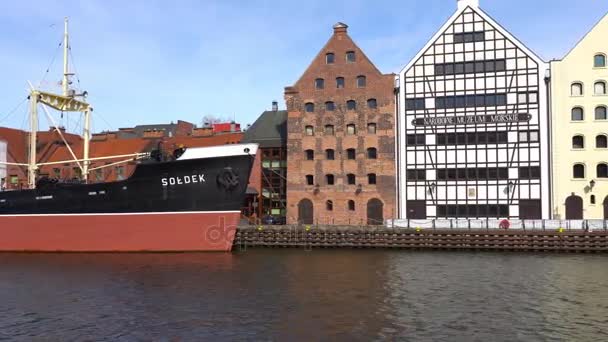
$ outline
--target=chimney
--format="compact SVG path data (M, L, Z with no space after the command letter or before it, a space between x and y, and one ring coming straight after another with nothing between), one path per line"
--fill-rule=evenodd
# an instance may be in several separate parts
M276 112L277 110L278 112L278 103L277 101L273 101L272 104L272 111Z
M236 132L236 125L235 121L231 121L230 124L230 132Z
M341 22L337 22L333 27L334 34L346 34L347 32L348 25L345 24Z
M469 6L475 8L479 7L479 0L457 0L458 4L458 10L461 10Z

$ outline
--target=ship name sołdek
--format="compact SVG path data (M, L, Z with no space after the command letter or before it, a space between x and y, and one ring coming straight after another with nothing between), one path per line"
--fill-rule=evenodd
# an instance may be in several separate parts
M510 123L519 122L529 122L532 116L529 114L524 114L521 113L517 114L504 114L484 115L462 116L439 117L418 118L411 121L414 126L438 126L457 125L480 124Z

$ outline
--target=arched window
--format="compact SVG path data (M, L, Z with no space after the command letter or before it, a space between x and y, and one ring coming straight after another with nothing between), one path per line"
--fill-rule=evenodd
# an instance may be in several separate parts
M608 148L608 137L605 135L601 134L596 136L596 148Z
M607 108L604 106L599 106L595 108L595 119L598 120L604 120L608 119L607 114Z
M313 175L306 175L306 184L309 185L314 185L314 179Z
M592 204L596 204L596 199L595 195L591 195L590 198L590 203Z
M315 81L315 89L324 89L324 79L320 78L317 78Z
M353 200L349 200L348 203L348 210L351 211L355 211L355 202Z
M333 201L331 200L327 200L326 203L326 210L329 211L333 211Z
M305 135L309 136L313 136L314 134L314 130L313 126L307 125L309 126L305 126Z
M327 174L326 177L326 184L329 185L334 185L334 180L335 182L334 175L331 174Z
M596 172L598 178L608 178L608 164L604 163L601 163L597 165Z
M368 123L367 128L368 135L369 134L376 134L376 128L377 128L375 123Z
M347 62L352 63L356 61L356 56L354 51L350 51L346 52L346 60Z
M366 86L366 77L362 75L358 76L357 77L357 87L360 88L365 88Z
M377 107L377 100L372 98L367 100L367 104L368 108L372 109L376 109Z
M334 126L332 125L325 125L325 134L328 135L334 135Z
M326 64L333 64L335 60L335 56L334 53L327 53L326 56Z
M576 83L572 83L571 88L571 95L574 96L579 96L583 95L583 84L579 82L574 82Z
M337 77L336 80L336 88L341 89L345 87L345 81L343 77Z
M305 151L306 159L307 160L314 160L314 150L309 149Z
M582 108L580 107L576 107L572 109L571 114L571 120L574 121L583 121L584 119L584 113Z
M368 184L373 185L377 184L376 183L376 174L372 173L368 174Z
M326 149L326 159L329 160L334 160L335 158L335 153L333 149Z
M594 84L594 91L595 95L605 95L606 93L606 83L603 81L599 81Z
M355 160L356 158L356 150L354 148L351 148L347 149L347 159L350 160Z
M584 137L581 135L577 135L572 137L572 148L575 149L583 149L584 147Z
M305 104L305 111L309 113L315 112L314 111L314 103L310 103L310 102Z
M335 106L334 102L330 101L329 101L325 103L325 107L326 111L333 111L335 110Z
M603 54L596 54L594 57L594 67L599 68L607 67L606 66L606 56Z
M347 110L356 110L356 101L352 100L348 100L346 104L347 104Z
M346 134L348 135L352 135L356 134L356 128L355 124L348 124L346 127Z
M367 155L368 159L377 159L377 149L372 147L367 149Z
M348 174L347 177L347 184L351 185L355 185L356 183L356 176L353 174Z
M573 178L578 179L584 179L585 177L585 168L583 164L575 164L573 167Z

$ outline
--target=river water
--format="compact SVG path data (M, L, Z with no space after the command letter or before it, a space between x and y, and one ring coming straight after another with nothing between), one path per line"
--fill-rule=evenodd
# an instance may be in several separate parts
M15 341L158 341L285 340L305 341L324 340L366 341L371 340L461 341L600 341L608 339L608 255L578 255L356 250L249 249L232 253L174 254L0 254L0 340Z

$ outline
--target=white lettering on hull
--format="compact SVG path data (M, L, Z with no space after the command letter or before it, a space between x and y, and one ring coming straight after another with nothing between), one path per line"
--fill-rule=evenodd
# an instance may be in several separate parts
M171 177L163 178L161 179L161 183L163 187L178 185L188 184L195 183L202 183L206 182L204 174L200 174L196 175L189 175L181 177L180 176L176 177Z

